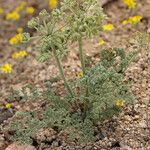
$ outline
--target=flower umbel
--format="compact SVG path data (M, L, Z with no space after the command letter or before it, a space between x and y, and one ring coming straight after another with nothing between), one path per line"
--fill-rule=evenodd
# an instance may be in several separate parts
M1 70L3 73L10 74L12 71L12 65L10 64L4 64L3 66L2 64Z

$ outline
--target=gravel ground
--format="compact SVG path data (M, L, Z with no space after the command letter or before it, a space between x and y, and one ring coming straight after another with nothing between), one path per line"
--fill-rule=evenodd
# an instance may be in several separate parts
M135 97L134 105L125 107L124 112L117 118L114 117L112 120L108 120L102 123L99 128L101 129L100 134L100 139L94 143L89 143L88 145L78 146L74 143L69 143L65 141L65 137L62 132L58 135L53 129L41 129L35 138L40 141L44 140L53 141L50 145L43 142L38 142L38 150L110 150L150 150L150 66L150 53L140 53L135 61L130 66L126 73L126 78L131 81L130 89L133 93ZM18 89L27 84L32 84L40 90L44 88L46 82L53 78L55 76L60 79L54 60L41 64L34 59L36 54L33 50L35 50L35 43L32 43L32 47L27 48L29 54L25 60L20 60L17 62L11 59L11 54L16 50L8 44L8 40L15 32L16 27L4 20L4 18L0 18L1 25L0 32L0 64L7 62L13 63L14 69L13 74L9 77L0 75L0 102L2 106L9 101L7 98L12 89ZM85 39L84 44L85 44L84 49L87 56L92 56L93 61L97 61L97 57L100 47L97 43L101 37L106 41L106 45L102 48L112 46L123 47L128 49L128 42L132 35L137 31L146 32L150 33L150 4L149 0L138 1L138 7L136 11L132 12L128 12L126 8L122 3L121 0L115 0L104 5L104 10L108 16L107 22L115 24L115 29L109 33L103 33L91 40ZM6 108L0 107L0 149L4 150L6 146L10 145L6 150L24 150L30 147L19 147L15 142L12 146L10 141L5 136L3 130L6 124L10 122L9 117L13 116L14 113L9 112ZM80 63L78 60L77 46L75 44L70 46L70 48L75 50L70 53L68 58L62 61L66 76L71 79L76 76L76 72L80 71ZM128 17L130 13L133 15L142 15L143 17L142 22L135 28L128 26L124 28L120 23L124 19ZM23 103L17 102L12 102L11 104L14 111L25 110L29 110L33 107L39 107L40 110L42 104L34 103L30 105L30 102ZM59 94L65 93L63 89L63 84L61 80L58 80L57 84L52 84ZM7 11L12 10L11 0L6 1L2 0L3 5ZM39 9L45 6L39 6L32 0L28 2ZM26 19L21 22L22 27L26 23ZM31 150L35 150L35 147L31 147ZM16 1L16 5L20 1Z

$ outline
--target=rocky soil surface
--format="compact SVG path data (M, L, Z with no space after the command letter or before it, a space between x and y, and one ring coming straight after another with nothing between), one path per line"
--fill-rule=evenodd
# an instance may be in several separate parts
M20 146L16 143L12 143L8 138L4 131L5 128L11 120L15 113L15 112L24 110L28 111L33 108L37 108L42 109L42 106L45 101L38 103L34 101L14 101L8 98L12 90L17 90L26 85L26 84L30 84L37 88L40 92L44 88L46 83L57 77L58 80L52 84L59 95L66 93L63 89L63 83L61 80L54 60L44 63L37 62L35 58L36 53L35 50L35 43L33 42L31 47L28 48L28 56L23 60L15 61L11 59L11 55L16 49L8 44L8 39L15 34L16 26L5 20L4 15L0 19L0 65L7 62L11 63L13 66L13 72L10 77L4 76L0 74L0 150L43 150L150 150L150 52L145 53L141 52L133 63L129 67L126 73L126 79L131 81L130 89L133 93L135 97L134 104L130 106L126 106L119 117L104 121L99 127L98 133L99 137L95 143L91 143L84 145L77 146L76 143L71 143L65 140L65 135L62 133L58 133L52 129L41 129L35 137L36 141L32 146ZM91 56L93 61L97 61L97 55L100 49L113 46L126 48L126 51L130 50L129 47L129 43L131 38L135 33L137 31L150 33L150 0L137 0L138 5L135 11L129 12L122 2L121 0L111 0L109 1L104 1L103 6L104 10L108 17L107 23L113 23L116 28L112 31L107 33L103 33L91 40L84 39L84 50L87 56ZM62 62L66 75L70 79L76 76L77 72L80 71L80 63L78 59L77 45L70 45L70 49L75 49L69 53L69 57L64 59ZM120 22L131 15L141 15L143 19L137 27L130 26L123 26ZM3 8L8 12L14 8L20 0L16 0L12 6L12 0L2 1ZM29 4L35 7L39 10L47 6L45 2L30 0ZM100 38L103 38L107 43L103 46L97 45ZM10 111L3 106L8 102L11 103L12 110ZM28 19L28 17L19 24L28 31L25 25Z

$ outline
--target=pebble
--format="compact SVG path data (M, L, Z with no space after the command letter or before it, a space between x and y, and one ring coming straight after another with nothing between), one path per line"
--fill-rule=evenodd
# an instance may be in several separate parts
M16 143L14 143L10 145L4 150L36 150L36 148L32 146L28 145L23 145L25 146L19 145Z

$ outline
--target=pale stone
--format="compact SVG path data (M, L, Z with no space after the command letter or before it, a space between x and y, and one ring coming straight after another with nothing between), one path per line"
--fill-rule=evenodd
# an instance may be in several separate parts
M19 145L16 143L14 143L10 145L4 150L36 150L36 148L32 146L28 145Z

